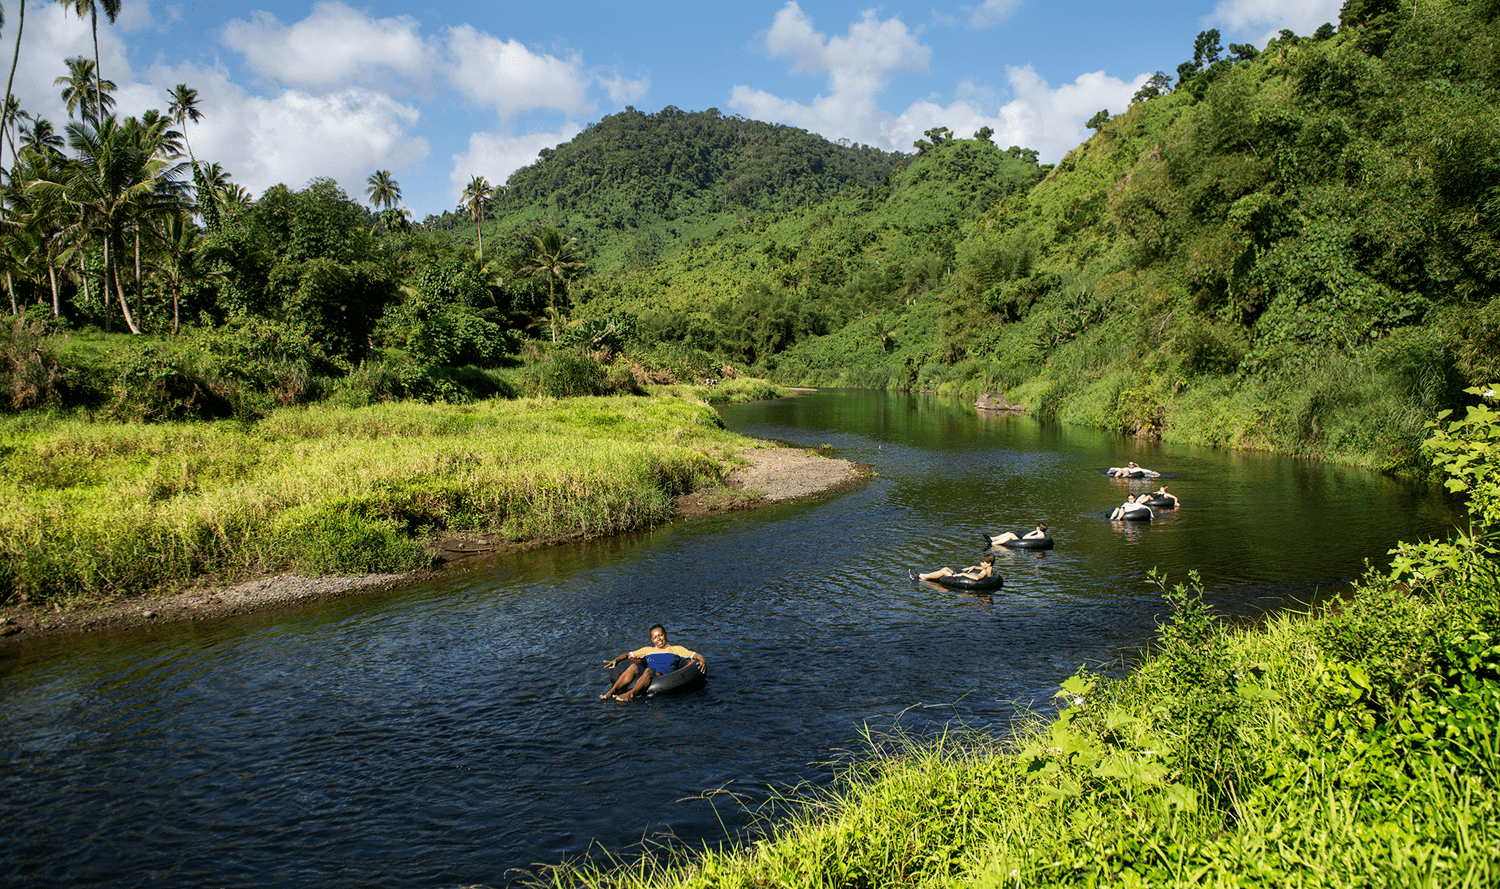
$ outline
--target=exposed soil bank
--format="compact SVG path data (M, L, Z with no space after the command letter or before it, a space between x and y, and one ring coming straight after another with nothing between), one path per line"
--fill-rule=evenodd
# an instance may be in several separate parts
M429 544L442 567L426 572L311 578L286 574L254 579L228 587L190 590L169 595L122 600L100 608L74 611L53 611L13 606L0 609L0 649L47 637L190 620L205 620L363 593L385 591L473 562L473 557L526 550L567 542L578 537L515 543L476 536L444 536ZM807 449L780 447L748 450L738 455L749 464L728 474L725 487L699 491L677 498L679 516L700 517L772 503L813 497L853 488L869 478L868 466L826 457Z

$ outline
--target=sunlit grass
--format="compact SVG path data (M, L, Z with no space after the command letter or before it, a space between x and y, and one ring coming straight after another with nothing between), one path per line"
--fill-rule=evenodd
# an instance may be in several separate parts
M257 423L101 424L63 418L6 420L1 427L0 578L9 594L71 605L153 590L202 578L225 579L284 568L321 573L411 569L431 561L418 544L425 535L467 529L522 540L608 534L668 519L674 496L721 480L727 456L741 445L705 404L679 398L618 398L494 401L459 407L406 402L356 408L283 409Z

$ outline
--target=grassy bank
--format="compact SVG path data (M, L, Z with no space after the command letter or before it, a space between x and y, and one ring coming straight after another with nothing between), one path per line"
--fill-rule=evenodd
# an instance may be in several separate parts
M537 877L539 885L612 887L1143 886L1397 886L1486 887L1500 880L1500 626L1500 418L1483 405L1428 438L1427 452L1470 499L1470 526L1448 543L1402 544L1389 575L1367 577L1352 598L1312 615L1276 615L1257 627L1229 626L1215 619L1196 581L1161 587L1172 612L1147 659L1127 677L1110 679L1082 671L1062 685L1059 714L1002 738L968 734L921 742L880 739L834 791L816 799L786 802L800 812L789 821L767 825L767 838L746 847L647 857L612 868L563 867Z
M723 480L729 455L745 446L704 402L680 398L609 397L605 398L493 400L460 406L403 402L356 408L320 406L281 409L254 423L214 422L112 424L34 413L0 419L0 601L75 608L205 580L226 581L284 569L313 574L397 571L425 567L433 560L421 543L435 534L469 531L519 541L601 535L650 525L671 517L674 496Z

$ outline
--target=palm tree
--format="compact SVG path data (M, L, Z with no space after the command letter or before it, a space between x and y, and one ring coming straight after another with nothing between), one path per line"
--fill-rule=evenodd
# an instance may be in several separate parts
M5 104L0 112L0 134L3 134L3 140L0 140L0 144L10 144L13 154L16 152L15 134L16 124L22 120L31 120L31 115L20 108L18 98L13 95L7 98Z
M189 281L202 281L213 278L222 279L225 275L214 266L215 250L204 242L197 227L187 212L175 212L163 216L158 234L164 247L157 255L156 270L164 279L173 299L173 335L180 331L180 307L182 292Z
M392 209L401 201L401 188L389 170L378 170L369 177L366 192L371 204L377 208Z
M218 200L227 214L232 218L247 209L254 200L250 192L242 186L234 183L227 182L215 192Z
M44 118L38 117L33 120L31 126L21 128L21 150L31 150L54 158L62 156L61 148L66 144L62 136L58 134L50 121Z
M121 9L122 0L58 0L65 10L75 11L81 19L86 15L90 18L94 49L93 71L97 72L101 67L99 63L100 58L97 35L97 24L99 7L103 8L110 24L114 23ZM105 82L100 78L95 78L95 108L102 112L105 104L104 91ZM115 86L110 82L109 87Z
M67 104L67 108L70 118L77 110L81 120L98 122L101 109L106 112L114 106L115 100L111 94L117 86L111 81L101 81L95 75L95 62L84 57L74 57L66 60L70 75L55 78L54 84L65 87L60 94Z
M471 218L475 222L478 235L478 256L483 257L482 228L482 223L487 213L488 205L494 194L494 188L481 176L473 176L464 191L461 198L463 207L467 209Z
M522 274L546 278L549 289L548 313L553 343L557 341L557 321L561 316L555 305L555 290L557 282L562 282L566 289L572 279L585 265L578 251L576 237L565 238L556 228L548 227L539 235L534 238L524 266L520 270Z
M60 296L57 278L59 265L68 262L71 256L71 247L65 235L65 209L55 197L49 197L30 188L31 183L42 180L56 180L65 160L53 143L61 143L60 137L50 135L50 124L40 118L37 124L46 124L45 132L38 134L32 131L33 141L25 142L3 190L3 201L10 212L3 229L16 239L27 239L45 270L51 293L54 318L60 315Z
M170 99L168 113L171 118L182 130L184 142L187 148L192 166L196 170L196 160L186 135L186 123L191 122L196 123L205 117L198 108L198 92L184 84L177 84L169 93Z
M77 220L72 226L74 239L94 241L102 245L105 289L113 284L126 323L133 333L142 332L132 316L119 270L119 257L126 235L139 235L141 225L160 215L180 209L179 185L175 180L182 165L174 163L160 151L166 119L161 117L153 127L146 127L132 117L122 124L112 116L103 118L96 129L79 124L68 125L69 143L77 157L64 167L60 181L39 181L29 186L45 197L56 197L72 208ZM106 312L106 330L110 319Z

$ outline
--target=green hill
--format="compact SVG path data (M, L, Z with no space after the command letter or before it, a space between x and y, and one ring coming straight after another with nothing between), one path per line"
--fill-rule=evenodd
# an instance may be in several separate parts
M683 341L786 382L1002 391L1042 415L1150 436L1304 453L1391 467L1412 463L1426 418L1463 402L1462 389L1500 376L1500 156L1498 3L1349 3L1338 26L1305 38L1286 31L1262 50L1236 45L1225 56L1216 32L1204 32L1174 83L1162 76L1053 169L1038 168L1032 153L938 132L879 186L848 180L840 193L804 207L766 205L729 223L681 230L673 245L627 263L604 259L573 287L575 319L633 313L649 340ZM528 191L565 152L561 148L520 177ZM707 191L693 191L701 220L712 210Z
M716 109L689 113L670 106L652 115L631 108L593 123L571 141L543 151L536 162L513 173L491 207L486 237L532 233L549 224L578 239L596 275L651 263L704 236L735 224L739 218L819 204L849 187L880 185L905 156L862 145L835 144L804 130L719 114ZM426 220L429 227L452 230L473 241L473 223L459 211Z

